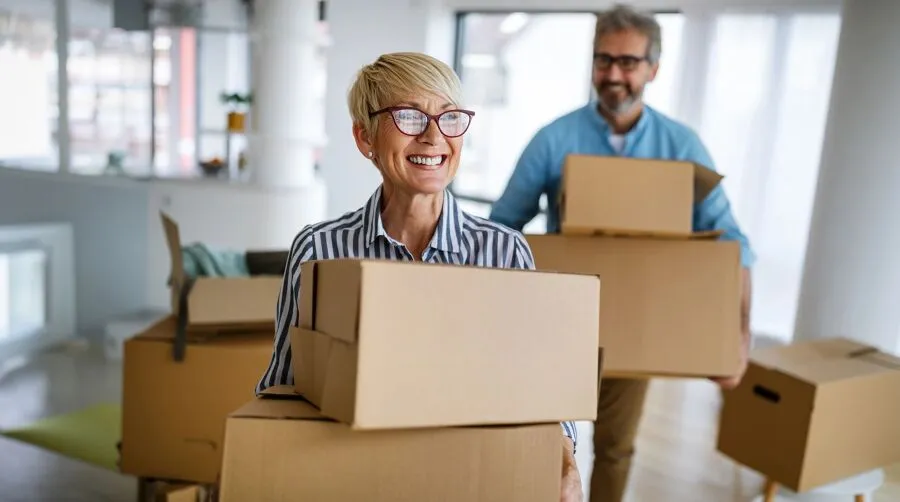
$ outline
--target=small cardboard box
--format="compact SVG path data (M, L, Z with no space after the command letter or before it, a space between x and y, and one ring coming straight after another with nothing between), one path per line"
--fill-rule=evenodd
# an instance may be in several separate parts
M202 483L216 483L221 463L221 449L226 416L254 396L255 386L266 368L272 354L272 332L214 337L204 341L189 341L185 359L180 362L173 360L172 354L176 325L175 317L167 317L146 331L126 341L124 350L121 470L125 473L148 478L173 479Z
M761 473L779 484L797 492L802 492L900 461L900 359L869 346L840 338L798 342L792 345L753 351L747 372L738 388L726 394L720 420L718 450L740 463Z
M574 235L653 235L661 237L684 237L693 235L692 218L694 204L704 199L721 182L722 176L708 168L689 162L580 155L568 155L564 164L560 197L561 229L563 234Z
M562 464L562 436L559 424L421 429L413 430L356 432L346 425L327 419L309 403L299 398L290 387L275 387L231 414L227 422L220 494L220 502L275 502L302 501L329 502L495 502L500 501L545 502L559 499Z
M172 266L170 280L173 313L180 318L188 331L216 332L229 331L264 330L274 331L274 312L283 277L279 275L269 275L238 277L188 277L185 271L182 252L182 243L177 223L166 214L160 213L171 259Z
M638 377L661 376L703 377L734 375L739 370L741 347L740 322L741 284L740 251L738 243L710 240L685 240L547 235L526 235L538 269L598 275L603 283L603 293L599 311L599 343L604 348L603 377Z
M301 329L294 329L292 339L295 388L322 410L323 414L359 429L384 429L483 424L508 424L595 419L600 357L598 338L600 283L598 277L476 267L373 260L345 260L312 261L302 264L299 313Z

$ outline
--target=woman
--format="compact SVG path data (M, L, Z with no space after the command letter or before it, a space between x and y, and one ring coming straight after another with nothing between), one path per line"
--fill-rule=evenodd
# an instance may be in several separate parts
M385 54L360 71L349 93L349 106L353 124L352 132L360 153L371 161L381 174L384 181L362 208L333 220L306 226L294 240L278 302L274 353L268 369L257 386L257 393L270 386L293 383L289 327L298 323L297 303L300 284L300 264L305 261L354 257L527 269L535 268L531 251L521 234L507 227L464 213L447 189L458 169L464 136L474 115L471 111L459 109L461 90L459 79L450 67L427 55L415 53ZM581 500L581 485L574 459L575 428L573 423L563 423L564 443L563 502Z

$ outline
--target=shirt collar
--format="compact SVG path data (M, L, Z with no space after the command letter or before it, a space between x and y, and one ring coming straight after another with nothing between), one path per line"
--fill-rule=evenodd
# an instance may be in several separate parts
M599 128L603 135L607 136L612 133L611 129L605 118L601 115L598 109L598 103L595 98L586 105L585 110L593 123ZM633 128L624 135L628 138L637 135L645 129L650 120L650 116L653 112L651 108L644 102L642 112L637 122Z
M444 190L443 207L433 236L428 247L447 252L460 253L461 247L464 215L457 201L449 190ZM369 199L364 209L365 241L367 246L371 246L379 236L396 243L385 231L380 211L383 186L379 186Z

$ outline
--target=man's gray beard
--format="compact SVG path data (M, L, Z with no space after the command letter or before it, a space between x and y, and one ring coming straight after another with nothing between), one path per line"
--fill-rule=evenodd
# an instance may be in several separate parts
M617 115L625 113L629 111L639 102L640 96L628 96L615 107L609 107L602 97L598 100L600 105L604 111L613 115Z

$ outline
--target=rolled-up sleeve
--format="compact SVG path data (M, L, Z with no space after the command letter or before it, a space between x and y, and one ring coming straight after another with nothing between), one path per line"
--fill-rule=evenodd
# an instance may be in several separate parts
M546 188L551 160L551 144L546 129L541 129L533 138L524 149L500 198L493 203L489 219L502 224L512 229L520 231L539 213L540 199Z
M733 213L731 205L723 186L719 184L710 192L704 200L696 204L693 213L693 226L695 231L703 231L722 230L721 239L735 241L739 243L741 250L741 263L744 268L751 268L755 262L756 256L750 244L749 239L740 227ZM694 135L687 143L684 160L695 162L710 169L716 170L711 156L698 137Z
M521 233L516 232L512 260L510 268L533 270L535 269L535 263L532 251ZM577 433L576 424L572 421L561 422L563 434L567 437L572 440L575 450L577 450Z

